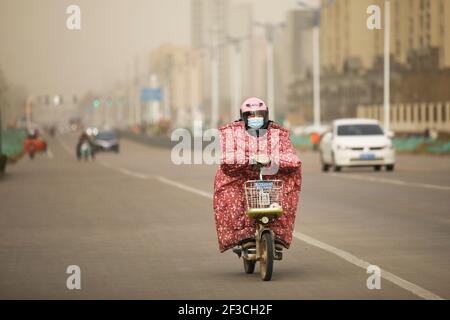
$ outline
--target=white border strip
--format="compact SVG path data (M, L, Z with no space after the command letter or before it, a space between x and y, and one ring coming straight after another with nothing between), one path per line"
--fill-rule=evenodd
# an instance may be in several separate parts
M75 154L72 149L71 151L62 140L59 135L58 137L57 135L57 139L58 141L68 154L72 155L76 155Z

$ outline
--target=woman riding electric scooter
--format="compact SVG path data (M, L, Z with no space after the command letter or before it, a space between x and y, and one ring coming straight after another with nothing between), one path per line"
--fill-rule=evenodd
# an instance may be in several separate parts
M240 109L241 119L220 128L220 134L222 153L220 167L215 176L214 206L216 226L220 252L224 252L229 249L234 248L234 252L241 256L242 251L257 247L257 232L259 224L255 217L249 214L252 210L249 200L250 193L246 194L246 183L251 181L256 182L264 176L269 177L271 181L281 181L278 192L280 203L272 203L268 202L268 206L276 205L282 208L282 213L269 223L274 236L275 255L280 254L283 248L288 249L291 244L301 183L301 162L297 156L290 140L289 131L273 121L269 121L269 110L263 100L256 98L250 98L243 103ZM247 265L246 272L252 273L253 269ZM263 280L270 280L270 276L264 275ZM270 198L266 201L274 201Z

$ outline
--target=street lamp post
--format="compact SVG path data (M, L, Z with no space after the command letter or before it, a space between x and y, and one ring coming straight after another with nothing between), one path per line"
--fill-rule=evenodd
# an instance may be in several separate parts
M308 10L312 10L313 12L312 44L313 54L313 93L314 105L313 107L314 127L317 128L321 125L321 106L320 83L320 17L322 6L321 1L317 0L317 6L312 6L308 3L302 0L297 2L298 5ZM335 0L328 0L326 6L331 5Z
M218 123L219 96L219 86L218 82L219 70L218 56L218 51L216 47L214 47L212 52L211 69L211 80L212 78L211 89L212 108L211 113L211 128L216 128Z
M134 88L134 97L135 109L134 107L135 114L134 118L135 122L135 125L141 126L142 118L141 119L142 114L140 96L139 88L141 83L140 84L139 71L139 58L136 54L134 62L135 71Z
M384 130L387 134L390 128L390 0L385 0L385 15L384 38Z
M216 128L218 124L219 100L219 56L218 58L219 52L219 47L217 39L217 28L212 28L212 37L211 60L211 107L212 105L211 114L211 128Z
M271 27L267 32L268 36L267 53L267 90L267 99L269 108L271 108L270 112L272 119L276 119L274 104L274 64L273 41L273 30Z
M274 74L274 34L276 29L284 26L284 24L258 23L254 23L255 26L260 27L264 29L267 42L266 51L266 67L267 73L266 82L267 80L266 89L267 101L269 109L272 119L276 119L275 109L274 105L275 101Z
M234 75L233 98L233 102L230 108L230 115L232 121L238 113L238 108L242 96L241 79L241 50L239 42L234 43L234 58L233 56L234 64Z
M191 115L190 116L192 129L194 133L196 123L199 119L198 114L198 108L200 104L199 99L199 67L200 65L198 52L192 52L190 56L188 61L190 69L190 77L191 99L191 107L190 111Z
M239 117L238 105L240 105L242 97L242 85L241 62L241 43L246 40L250 38L250 36L240 37L234 37L228 36L228 42L232 45L233 49L233 83L231 87L232 89L232 97L230 107L230 121Z
M314 16L314 22L312 34L313 40L313 80L314 102L314 113L313 111L314 119L314 127L317 128L321 125L321 114L320 85L320 23L320 11L315 11Z

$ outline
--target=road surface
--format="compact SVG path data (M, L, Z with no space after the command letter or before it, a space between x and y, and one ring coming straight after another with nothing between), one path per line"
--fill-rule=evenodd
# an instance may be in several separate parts
M75 299L423 299L450 299L450 161L449 157L399 156L396 172L375 172L371 169L354 169L336 173L321 173L317 153L298 153L303 162L303 181L294 240L291 249L285 252L283 261L276 262L272 282L261 282L257 269L254 275L244 274L242 263L232 252L219 253L217 243L211 197L216 166L201 165L177 166L170 161L170 150L154 148L123 139L120 154L99 154L95 163L77 162L74 155L75 136L67 135L49 140L52 157L40 155L33 161L26 159L8 168L8 172L0 181L0 298ZM66 268L75 264L81 268L81 290L68 290ZM366 282L369 276L366 269L369 264L382 268L381 289L368 290Z

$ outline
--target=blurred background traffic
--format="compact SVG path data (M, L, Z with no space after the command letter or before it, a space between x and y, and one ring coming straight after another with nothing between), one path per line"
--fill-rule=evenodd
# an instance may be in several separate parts
M184 127L192 130L195 121L202 121L204 128L215 127L238 118L238 106L245 97L258 96L266 100L271 109L271 117L291 129L294 144L302 148L311 148L319 141L310 134L325 132L332 119L357 117L384 120L386 98L389 102L389 129L395 133L394 146L399 151L422 152L438 154L449 153L450 108L450 2L442 0L385 1L380 0L294 1L217 1L213 0L171 1L151 1L135 0L132 4L119 1L79 1L81 30L68 30L65 24L69 2L48 0L38 3L6 0L1 2L1 28L2 50L0 54L0 95L2 119L2 153L13 157L25 134L16 131L25 128L29 131L38 126L59 133L82 128L113 128L149 135L169 135L174 128ZM367 20L372 17L368 6L379 5L382 28L384 24L385 2L390 6L389 48L384 47L384 28L369 30ZM389 61L389 91L386 97L385 64ZM390 59L386 61L386 48Z

